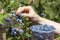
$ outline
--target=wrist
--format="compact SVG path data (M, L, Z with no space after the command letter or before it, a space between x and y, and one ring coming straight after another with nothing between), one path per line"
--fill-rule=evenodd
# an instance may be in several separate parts
M38 22L40 22L40 16L36 14L34 17L34 20Z
M35 18L36 20L39 24L44 24L44 18L43 18L38 15L37 14Z

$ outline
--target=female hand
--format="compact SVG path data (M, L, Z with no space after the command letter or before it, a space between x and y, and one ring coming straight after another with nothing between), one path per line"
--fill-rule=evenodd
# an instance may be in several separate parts
M38 21L38 18L41 17L37 15L37 14L31 6L26 6L22 7L18 8L18 9L16 13L16 14L21 13L21 16L24 16L31 19L33 21Z

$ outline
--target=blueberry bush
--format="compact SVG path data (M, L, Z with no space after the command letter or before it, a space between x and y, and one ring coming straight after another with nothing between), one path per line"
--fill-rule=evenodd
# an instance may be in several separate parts
M8 15L10 19L12 17L17 21L17 24L14 25L11 25L11 26L7 27L6 31L7 30L7 40L29 40L30 39L31 40L31 33L30 31L29 28L31 25L33 25L31 21L28 21L28 20L27 21L25 17L21 17L20 19L19 16L17 17L14 13L12 13L12 11L16 11L18 9L18 7L27 6L29 5L32 6L36 12L38 13L38 15L40 15L42 17L46 18L46 19L52 20L52 21L55 21L60 23L60 0L0 0L0 22L1 24L5 24L2 22L3 19L6 18ZM55 34L55 36L54 36L54 40L60 40L60 35L57 34ZM1 14L1 11L2 9L5 9L6 13L5 14ZM20 35L19 37L18 35ZM19 34L17 35L17 34ZM20 15L20 14L19 14ZM10 24L9 24L10 25ZM7 25L8 26L8 25ZM21 27L20 27L21 26ZM18 31L19 30L19 31ZM18 32L17 31L18 31Z

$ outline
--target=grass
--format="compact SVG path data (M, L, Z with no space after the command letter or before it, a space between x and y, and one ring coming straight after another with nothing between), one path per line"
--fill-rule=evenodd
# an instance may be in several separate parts
M9 13L5 13L7 14L0 14L0 23L3 24L2 22L3 18L7 16ZM55 39L53 40L60 40L60 35L56 34L55 37ZM11 40L11 37L7 39L7 40Z
M1 14L0 12L0 23L3 24L2 19L3 21L3 18L7 16L9 13Z

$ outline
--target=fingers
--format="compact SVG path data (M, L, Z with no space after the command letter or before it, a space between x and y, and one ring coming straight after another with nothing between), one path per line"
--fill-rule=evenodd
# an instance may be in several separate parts
M18 9L16 13L17 14L18 13L22 13L20 12L24 9L22 7L18 8Z
M29 10L33 8L30 6L25 6L23 7L18 8L17 12L15 13L17 14L23 12L25 10L31 11Z
M21 16L29 17L29 14L26 13L22 13Z

